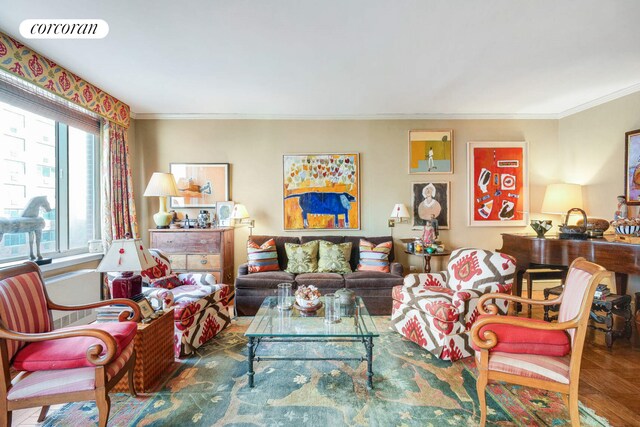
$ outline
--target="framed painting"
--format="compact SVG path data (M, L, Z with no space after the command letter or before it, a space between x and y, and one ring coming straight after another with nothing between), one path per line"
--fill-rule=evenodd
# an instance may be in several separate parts
M409 135L409 174L426 174L428 173L453 174L453 130L410 130Z
M469 142L467 148L469 226L526 226L529 208L527 157L528 157L527 142Z
M625 197L628 205L640 205L640 129L625 133Z
M217 224L221 227L228 227L232 225L232 221L231 216L234 206L234 202L230 201L228 202L217 202L216 205Z
M218 201L229 201L229 163L170 163L170 171L175 177L180 196L170 198L170 208L194 208L215 207Z
M331 153L329 154L284 154L283 159L283 213L284 231L290 231L311 229L320 230L360 230L360 204L359 185L360 181L359 154L355 153Z
M438 229L449 229L450 217L450 182L415 182L411 184L412 190L411 198L412 202L413 224L413 229L422 229L427 221L435 218L438 223Z

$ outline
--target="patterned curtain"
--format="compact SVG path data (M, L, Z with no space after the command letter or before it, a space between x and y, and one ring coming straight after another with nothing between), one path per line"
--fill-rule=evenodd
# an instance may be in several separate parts
M134 200L131 169L127 138L127 129L117 124L105 120L103 125L102 166L102 188L103 240L108 248L112 240L124 238L126 233L130 233L134 237L138 237L138 226Z

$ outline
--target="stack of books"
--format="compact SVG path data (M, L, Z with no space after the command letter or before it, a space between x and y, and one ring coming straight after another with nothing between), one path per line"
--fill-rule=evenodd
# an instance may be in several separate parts
M112 305L110 306L99 307L95 309L95 311L97 316L96 321L100 323L107 322L117 322L119 316L121 312L126 311L130 312L133 310L129 307L124 305Z
M604 299L607 295L611 294L610 290L609 289L606 285L601 284L597 286L594 296L594 298L600 299Z

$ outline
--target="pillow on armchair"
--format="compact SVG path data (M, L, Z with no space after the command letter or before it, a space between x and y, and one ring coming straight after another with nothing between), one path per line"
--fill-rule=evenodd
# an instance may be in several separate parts
M159 288L169 289L173 289L182 285L182 281L179 279L177 275L172 273L166 276L158 278L152 279L150 281L150 287Z

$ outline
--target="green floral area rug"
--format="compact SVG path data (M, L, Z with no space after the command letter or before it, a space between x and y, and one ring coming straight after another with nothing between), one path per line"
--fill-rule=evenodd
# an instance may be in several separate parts
M387 318L377 317L376 322L381 336L374 340L374 390L366 388L366 362L312 361L264 361L255 364L255 388L249 388L247 381L247 341L243 334L250 322L250 318L241 318L200 350L196 356L183 360L159 391L132 398L126 394L112 394L110 426L348 426L476 426L479 422L479 411L475 386L477 375L472 357L453 363L437 359L429 353L391 330ZM569 426L569 416L560 394L515 386L493 384L488 387L489 425L504 426ZM364 354L364 346L359 343L308 343L304 344L273 343L260 345L258 355L266 353L290 357L318 357L329 354L347 357ZM44 426L85 426L97 423L97 411L94 402L69 403L49 416ZM583 426L609 426L608 422L581 405L581 421Z

